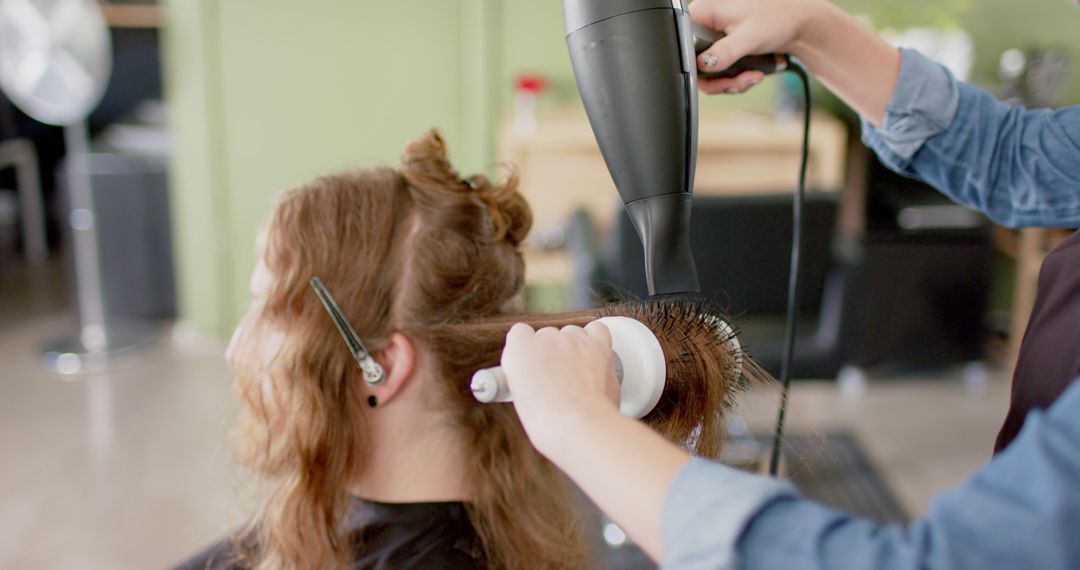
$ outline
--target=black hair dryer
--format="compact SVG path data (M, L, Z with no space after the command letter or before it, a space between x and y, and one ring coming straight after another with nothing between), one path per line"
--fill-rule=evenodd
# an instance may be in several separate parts
M692 24L684 0L563 0L566 36L575 76L595 137L624 205L644 246L646 278L650 295L674 295L699 291L699 282L690 246L689 227L696 162L698 117L696 55L724 36L720 33ZM728 77L752 69L769 74L787 68L787 55L748 56L731 68L708 77Z

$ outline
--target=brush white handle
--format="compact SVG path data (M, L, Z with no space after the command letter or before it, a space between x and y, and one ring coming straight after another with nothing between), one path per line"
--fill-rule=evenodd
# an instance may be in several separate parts
M641 418L650 412L658 402L664 388L666 373L666 361L658 340L649 328L639 321L626 317L605 317L598 320L606 325L611 333L614 369L621 386L620 393L620 411L625 415L636 418ZM512 398L505 374L500 366L479 370L473 375L470 387L477 400L486 403L511 402Z
M502 366L480 369L472 376L470 388L475 398L482 403L499 403L512 402L512 397Z
M514 401L502 366L497 366L478 370L472 377L470 388L475 398L482 403L505 403ZM623 384L623 367L618 354L613 354L613 366L615 374L620 386Z

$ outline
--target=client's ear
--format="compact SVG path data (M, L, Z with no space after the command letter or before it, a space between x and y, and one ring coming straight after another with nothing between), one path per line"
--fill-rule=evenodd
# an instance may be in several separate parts
M376 397L378 407L388 403L398 394L412 375L416 365L416 351L413 342L405 336L399 333L392 333L387 344L374 356L384 369L384 380L377 385L368 387L369 392Z

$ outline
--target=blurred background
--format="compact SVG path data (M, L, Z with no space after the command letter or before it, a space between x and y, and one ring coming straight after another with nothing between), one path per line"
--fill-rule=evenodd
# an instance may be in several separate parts
M73 127L39 123L8 88L0 98L0 531L0 568L152 568L172 565L237 525L254 486L231 463L225 437L235 411L222 349L246 306L255 236L276 194L332 170L395 163L403 144L430 127L440 128L461 171L500 175L514 163L537 219L527 249L527 301L534 310L590 307L620 293L646 295L638 237L628 225L577 96L563 37L561 5L555 0L254 1L170 0L102 3L111 71L103 76L104 97ZM922 185L886 171L860 144L857 116L822 90L815 90L802 288L788 473L810 495L879 520L900 521L921 515L935 492L960 482L988 457L1006 407L1013 359L1030 310L1040 260L1068 230L1004 230ZM730 313L750 353L775 372L779 362L790 236L790 200L797 174L802 103L798 82L782 76L744 95L703 99L693 238L704 292ZM1014 105L1053 107L1080 103L1080 8L1067 0L838 0L899 45L915 47ZM752 391L732 423L729 462L755 467L774 419L776 394ZM106 362L82 358L54 342L81 333L95 316L129 341ZM649 567L620 531L595 515L598 560L611 567ZM46 5L50 2L0 0L0 17Z

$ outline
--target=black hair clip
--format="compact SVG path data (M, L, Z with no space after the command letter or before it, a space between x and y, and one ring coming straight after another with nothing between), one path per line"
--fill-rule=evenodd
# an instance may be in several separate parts
M372 386L384 381L385 373L381 365L372 358L370 354L351 325L345 317L335 301L319 278L316 276L311 278L310 283L316 294L329 314L334 324L340 333L353 357L361 369L365 382Z

